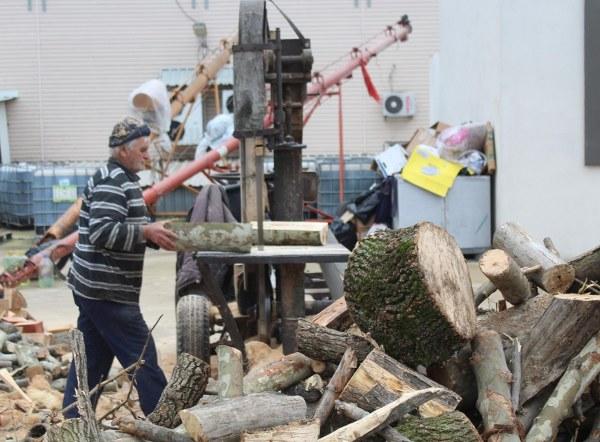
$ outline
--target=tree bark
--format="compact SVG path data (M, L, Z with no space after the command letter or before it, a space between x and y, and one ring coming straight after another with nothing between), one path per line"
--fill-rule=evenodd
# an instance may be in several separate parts
M285 442L289 441L306 442L315 442L318 440L320 428L317 420L308 421L294 422L269 429L261 430L249 431L242 433L241 442Z
M420 405L425 403L433 398L444 394L446 390L435 388L429 388L424 390L408 393L371 413L361 419L339 429L320 439L319 442L325 442L354 441L373 432L377 432L380 428L384 427L397 420Z
M476 319L472 288L466 262L456 242L444 229L427 222L403 229L383 231L362 240L354 250L349 259L344 281L348 308L357 325L365 332L369 332L376 341L385 348L387 353L413 367L420 364L426 366L446 359L474 336L476 329Z
M531 429L527 435L526 442L534 442L542 440L554 440L558 427L562 421L569 413L572 406L591 383L600 373L600 333L596 333L588 342L575 358L571 362L541 412L535 420Z
M324 425L334 406L335 401L339 396L347 383L357 368L357 356L355 351L351 348L347 348L336 370L318 404L312 418L319 419L321 427Z
M284 356L278 361L273 362L264 366L260 366L255 369L250 371L244 378L243 383L243 389L245 394L265 392L266 391L280 391L307 378L312 374L311 365L311 359L300 353L293 353Z
M315 360L338 363L342 358L347 348L351 348L355 351L359 361L363 361L373 348L373 345L365 338L345 332L342 332L317 325L301 318L298 322L297 335L298 351Z
M569 362L600 329L600 295L556 295L550 305L532 329L528 340L523 343L522 358L522 385L520 402L522 404L533 397L544 387L561 376Z
M430 442L434 441L455 442L482 442L482 438L468 418L462 412L454 411L437 417L423 418L412 416L406 416L405 419L394 427L398 431L407 437L413 442Z
M345 297L341 297L312 318L311 322L320 326L338 330L345 330L353 323L346 303Z
M590 281L600 281L600 246L585 252L570 260L569 264L573 266L575 270L575 277L581 281L589 280Z
M369 415L369 413L353 404L337 400L335 402L335 407L337 411L353 421L359 420ZM378 430L378 434L384 438L387 442L412 442L406 438L391 426L387 425L382 427Z
M306 417L306 405L303 399L297 396L288 396L272 393L258 393L236 398L221 399L206 405L198 406L179 412L188 434L196 441L203 441L215 439L223 439L238 436L244 431L272 427L303 419Z
M320 246L327 244L328 224L324 222L281 221L263 221L264 245L307 245ZM257 222L251 222L253 232L254 244L258 244L257 237L258 231Z
M502 432L492 434L487 440L491 442L519 442L518 427L515 414L511 404L510 388L511 374L507 366L500 336L495 331L487 330L481 330L473 340L473 350L472 363L477 381L478 393L477 407L482 417L485 431L491 433L502 428Z
M183 431L179 431L159 426L147 421L135 419L131 417L121 417L113 421L113 425L117 425L121 432L129 434L151 442L193 442L193 439Z
M60 426L52 426L48 429L47 436L48 442L96 442L101 441L99 432L94 435L96 436L90 436L90 425L81 418L77 418L75 419L71 419L65 420Z
M182 410L197 404L198 401L204 393L210 373L210 368L208 364L202 360L186 353L181 353L178 358L171 377L167 385L163 391L156 407L152 413L147 417L148 421L156 425L168 428L174 428L182 423L178 413Z
M504 250L494 249L486 252L479 261L479 266L482 272L495 286L501 293L504 298L513 305L518 305L522 303L531 296L531 290L529 281L519 266Z
M505 250L517 263L520 267L529 267L537 265L541 266L540 271L531 274L530 278L536 282L539 286L549 293L553 294L558 293L564 293L573 283L575 276L575 269L565 261L548 250L544 245L534 241L521 227L513 223L506 223L496 230L493 240L493 247Z
M435 399L421 406L419 412L425 416L436 416L454 410L460 401L460 396L413 370L405 366L379 350L373 350L358 368L342 392L340 400L353 403L368 411L372 411L389 403L406 394L432 387L440 388L447 393L443 396Z
M219 391L218 396L221 398L243 396L243 378L244 374L243 367L242 354L239 350L229 346L223 345L219 345L216 349L218 360L218 375Z
M176 242L176 247L178 251L213 251L246 253L250 252L253 241L252 229L250 224L234 223L198 223L176 222L165 223L166 228L176 233L178 238Z

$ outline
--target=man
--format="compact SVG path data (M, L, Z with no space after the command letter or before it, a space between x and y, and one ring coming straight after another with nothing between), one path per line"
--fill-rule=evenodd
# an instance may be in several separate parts
M88 381L90 389L107 377L115 356L124 368L138 360L150 332L140 312L139 299L145 248L147 243L153 243L166 250L174 250L176 235L159 223L147 223L146 208L136 173L144 169L148 155L150 129L141 121L129 116L115 125L109 139L110 155L107 165L98 170L90 180L84 192L80 216L79 239L73 254L73 261L68 278L68 285L73 292L75 302L79 309L77 327L83 334L87 357ZM143 358L145 363L135 376L142 410L146 415L153 411L166 384L166 379L158 365L155 342L151 338ZM77 383L73 362L70 368L64 396L64 407L74 402ZM73 408L64 414L66 418L78 417L77 408ZM95 407L100 394L95 394L91 401Z

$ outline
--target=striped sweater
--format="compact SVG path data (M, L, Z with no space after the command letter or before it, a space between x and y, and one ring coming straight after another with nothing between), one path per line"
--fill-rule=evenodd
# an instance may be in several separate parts
M139 177L122 166L114 159L110 159L106 165L98 170L90 179L84 192L80 216L79 239L73 254L73 261L68 278L68 285L76 295L88 298L126 303L138 303L142 277L143 263L146 243L143 237L141 226L147 223L146 207L138 181Z

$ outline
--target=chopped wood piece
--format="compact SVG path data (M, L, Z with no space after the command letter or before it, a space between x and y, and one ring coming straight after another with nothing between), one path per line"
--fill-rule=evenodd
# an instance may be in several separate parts
M187 353L180 353L179 355L171 377L167 385L163 391L155 408L147 417L148 421L156 425L168 428L174 428L182 423L178 413L182 410L188 408L196 404L203 394L207 384L210 373L210 368L208 364L202 360Z
M475 307L477 307L496 291L496 286L492 282L488 280L481 284L479 286L474 292L474 301Z
M590 281L600 281L600 246L598 246L577 256L569 261L569 264L573 266L575 270L575 277L581 281L589 280ZM578 287L578 283L573 285ZM573 291L574 287L571 288Z
M339 429L320 439L319 442L349 441L353 441L361 437L377 431L381 428L388 425L392 422L397 420L420 405L438 396L445 394L446 390L435 388L429 388L424 390L408 393L371 413L363 418Z
M513 348L511 358L511 370L512 374L511 393L511 401L512 407L515 412L519 409L520 398L520 394L522 374L522 347L520 342L518 338L513 339Z
M472 362L476 378L479 393L477 403L477 407L483 419L484 430L491 435L486 439L490 442L520 442L516 417L511 404L510 386L511 374L507 367L501 339L497 332L490 330L481 330L475 337L473 341L473 351ZM494 433L501 428L502 432Z
M324 222L280 221L263 221L264 245L305 245L320 246L327 244L327 237L329 228L328 223ZM253 238L254 244L258 244L258 231L257 222L252 221Z
M345 297L341 297L312 318L311 322L317 325L338 330L343 330L350 326L352 322L346 303Z
M409 415L393 428L407 437L413 442L430 442L434 441L455 442L482 442L482 438L468 418L461 412L455 411L437 417L421 418Z
M600 329L600 295L576 295L555 295L550 305L532 329L529 338L524 342L522 352L522 374L521 405L533 397L544 387L561 376L570 361Z
M351 348L347 348L333 376L327 386L324 393L316 407L313 418L318 419L323 427L334 406L335 401L339 396L350 378L357 368L357 356L355 351Z
M480 318L478 325L479 329L490 329L496 331L501 335L506 335L519 338L522 344L526 341L531 332L531 330L544 313L553 300L553 296L549 294L543 293L538 296L528 299L525 303L503 311L490 313Z
M229 397L235 397L243 395L243 359L242 354L239 350L229 346L223 345L219 345L216 349L218 360L218 373L219 391L218 396L222 398Z
M532 442L554 440L559 425L569 413L573 404L577 401L592 382L600 373L600 333L596 333L587 343L575 358L571 360L566 371L558 383L543 409L536 419L526 438L526 442Z
M267 391L280 391L308 377L312 374L311 365L311 359L300 353L294 353L284 356L279 360L264 366L260 366L255 369L250 371L244 378L243 383L243 389L245 394L262 392Z
M542 244L535 241L519 226L513 223L506 223L496 230L493 240L493 247L504 250L522 267L529 267L537 265L541 265L541 270L530 275L530 278L546 291L551 294L560 293L564 293L573 283L575 276L575 271L573 267L561 258L552 253Z
M354 421L367 417L369 413L353 404L337 400L335 402L335 407L337 411L350 419ZM387 442L412 442L403 436L396 430L387 424L386 426L381 427L377 433L384 437Z
M531 293L529 280L523 273L518 265L505 251L497 249L493 249L486 252L479 260L479 266L482 272L496 287L507 301L514 305L520 304L530 297Z
M278 426L294 421L305 419L306 415L306 405L303 399L297 396L289 396L273 393L259 393L235 398L220 399L216 401L181 411L180 416L187 432L195 441L201 441L226 438L238 436L244 431Z
M389 403L406 394L432 387L441 388L446 394L423 405L418 409L423 416L436 416L455 409L461 398L455 393L446 389L442 386L395 360L388 355L379 350L373 350L358 368L342 392L340 400L353 403L368 411L372 411Z
M151 442L193 442L193 439L182 430L180 431L159 426L144 420L134 419L128 416L129 417L121 417L113 420L112 424L118 427L121 432L129 434Z
M314 442L318 440L320 428L317 420L310 421L292 422L291 423L268 429L242 432L241 442L285 442L289 441L306 442Z
M390 355L413 367L420 364L425 366L445 360L472 338L476 330L476 317L471 283L466 262L455 240L443 229L431 223L425 222L408 228L378 232L360 242L350 256L344 279L347 305L357 325L364 331L368 332Z
M348 347L352 348L355 352L359 361L363 361L373 348L373 345L365 338L352 334L335 330L320 326L305 320L301 319L298 321L297 334L298 351L311 358L320 361L334 362L338 364Z

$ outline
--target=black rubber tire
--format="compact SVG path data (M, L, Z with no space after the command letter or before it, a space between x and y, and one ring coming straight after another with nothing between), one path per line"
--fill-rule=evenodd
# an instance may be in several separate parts
M209 311L211 303L206 296L198 294L187 294L179 299L177 303L176 312L177 353L185 352L197 357L209 363L210 355L210 344L209 340L210 332L210 318Z

